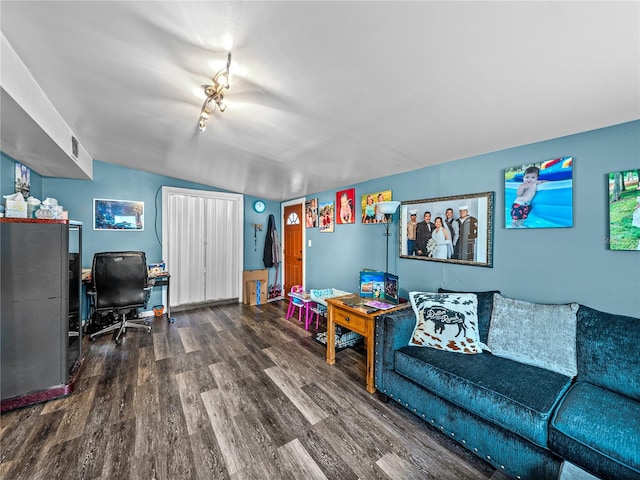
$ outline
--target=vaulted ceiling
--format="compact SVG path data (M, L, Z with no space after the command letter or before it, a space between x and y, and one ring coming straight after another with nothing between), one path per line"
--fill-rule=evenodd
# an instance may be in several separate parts
M88 1L1 1L0 6L1 30L82 145L95 159L274 200L285 200L431 165L629 121L640 118L640 2L624 2L362 2ZM214 113L203 133L196 129L204 95L202 87L226 62L225 40L232 37L231 85L225 99L227 111Z

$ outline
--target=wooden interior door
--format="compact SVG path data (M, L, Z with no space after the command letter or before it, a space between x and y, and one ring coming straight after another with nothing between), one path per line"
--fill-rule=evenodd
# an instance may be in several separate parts
M286 206L284 209L284 216L282 224L284 225L284 288L283 293L286 297L286 292L289 292L292 286L298 284L302 285L303 279L303 248L302 229L303 227L302 204Z

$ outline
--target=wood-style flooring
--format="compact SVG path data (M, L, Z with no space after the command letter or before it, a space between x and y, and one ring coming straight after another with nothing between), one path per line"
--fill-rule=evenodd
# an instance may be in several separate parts
M394 402L383 403L365 390L365 359L363 347L338 351L334 367L325 363L325 347L313 341L314 328L307 332L295 317L286 321L286 301L280 301L257 307L232 304L173 313L176 323L170 324L164 319L152 319L152 334L130 329L118 347L109 334L92 343L85 340L85 362L74 391L69 397L4 413L0 418L0 479L124 479L167 480L196 479L334 479L338 480L375 479L498 479L501 474Z

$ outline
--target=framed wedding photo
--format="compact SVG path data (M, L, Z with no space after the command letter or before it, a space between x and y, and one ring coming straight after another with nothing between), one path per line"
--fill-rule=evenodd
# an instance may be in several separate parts
M462 264L487 267L493 267L493 225L494 191L472 194L400 202L400 244L399 249L401 258Z

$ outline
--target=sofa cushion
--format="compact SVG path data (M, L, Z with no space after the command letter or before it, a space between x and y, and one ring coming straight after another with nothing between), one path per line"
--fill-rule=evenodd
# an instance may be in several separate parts
M560 373L572 377L577 374L576 357L576 315L579 305L575 303L559 305L538 304L504 297L495 293L493 310L488 339L488 346L493 354Z
M466 354L482 353L479 341L477 326L477 297L473 294L461 293L449 294L422 292L409 292L409 298L416 317L416 324L409 345L424 346Z
M495 293L501 293L497 290L491 291L466 291L468 292L444 289L439 287L438 292L441 293L472 293L476 295L477 299L477 306L478 328L480 340L482 343L486 344L488 340L488 335L491 316L493 308L493 299Z
M640 403L624 396L585 382L577 382L562 400L550 424L550 447L571 462L584 466L597 475L609 478L640 478Z
M558 373L495 356L488 353L480 355L459 355L455 353L426 348L407 346L398 350L395 355L396 372L434 393L463 408L487 420L516 433L542 447L547 446L548 420L561 395L570 387L571 379Z
M578 381L585 381L622 394L640 401L640 318L609 314L581 305L577 315L577 349Z

